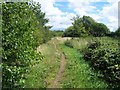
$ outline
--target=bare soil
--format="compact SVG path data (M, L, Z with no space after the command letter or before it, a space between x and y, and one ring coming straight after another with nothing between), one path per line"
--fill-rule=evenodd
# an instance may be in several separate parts
M62 52L61 57L61 62L59 70L56 76L54 82L53 80L52 88L60 88L60 82L64 73L66 64L65 56Z

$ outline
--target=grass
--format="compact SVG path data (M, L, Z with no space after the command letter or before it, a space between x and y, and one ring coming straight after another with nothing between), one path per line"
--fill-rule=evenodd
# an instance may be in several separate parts
M25 84L25 88L38 88L51 87L51 83L52 83L54 79L56 74L58 71L60 64L60 54L56 49L54 46L52 41L48 42L47 44L43 44L41 47L43 48L39 48L44 57L43 60L42 60L36 65L32 67L31 66L31 70L30 72L27 76L26 82Z
M26 88L49 88L51 87L56 75L58 71L60 66L61 52L65 52L64 53L66 57L66 61L67 63L65 69L64 75L60 83L60 87L65 88L104 88L108 87L108 84L100 78L97 76L100 76L99 72L97 72L93 71L91 67L89 65L83 58L82 53L78 52L78 51L83 49L86 48L87 44L91 41L95 39L99 39L103 42L114 42L114 40L110 38L105 37L101 38L92 38L89 37L85 38L75 38L67 41L70 41L71 44L72 42L73 48L68 47L63 44L64 40L65 42L64 38L59 40L55 39L53 39L46 44L41 45L38 51L41 51L44 57L38 64L31 67L31 71L27 76L25 87Z
M86 48L87 44L89 44L91 42L96 41L96 40L101 42L102 44L108 44L108 43L111 45L109 45L111 48L118 47L118 44L119 40L109 37L83 37L85 38L81 37L82 38L74 38L66 41L68 42L72 45L70 46L74 46L72 47L78 50L82 51ZM106 46L106 47L103 48L108 48L107 45Z
M105 88L107 87L107 83L99 78L98 77L99 74L94 72L90 67L87 62L84 61L82 56L76 49L67 47L68 46L62 45L61 44L62 49L64 52L66 56L67 62L67 64L64 76L63 77L61 84L63 88Z
M100 38L101 45L102 44L104 44L104 48L108 49L107 48L111 49L118 48L119 48L118 43L119 41L116 39L111 38L107 37L102 37L104 38ZM108 46L109 44L109 47Z
M82 37L80 38L74 38L69 41L72 43L72 44L74 48L79 49L84 49L88 43L88 42L92 40L92 37L83 37L85 38Z

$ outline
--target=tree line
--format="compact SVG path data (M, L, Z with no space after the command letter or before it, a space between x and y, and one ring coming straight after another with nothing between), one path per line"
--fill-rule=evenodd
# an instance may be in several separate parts
M96 37L107 36L113 36L111 37L116 36L118 36L116 37L120 36L120 28L114 32L110 32L109 28L105 25L106 24L96 22L93 18L89 16L85 16L81 17L77 15L75 18L74 16L72 20L73 20L72 26L68 27L63 34L64 37L81 37L92 36Z

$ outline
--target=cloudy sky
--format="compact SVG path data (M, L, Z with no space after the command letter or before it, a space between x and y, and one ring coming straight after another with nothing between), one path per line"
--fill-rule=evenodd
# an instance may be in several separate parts
M72 21L71 22L72 17L77 16L75 15L80 15L82 17L84 15L90 16L96 20L98 22L100 22L106 24L111 31L115 31L118 27L118 1L120 0L104 0L104 3L103 0L33 0L40 3L42 7L42 11L46 13L46 17L50 20L49 21L48 25L53 25L52 30L60 30L65 29L70 26Z

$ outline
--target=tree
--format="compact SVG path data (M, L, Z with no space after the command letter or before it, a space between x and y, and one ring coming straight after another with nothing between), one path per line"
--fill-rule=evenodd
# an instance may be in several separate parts
M96 22L95 21L92 17L88 16L83 16L82 20L83 26L84 26L87 33L90 34L90 32L92 28L92 24Z
M100 37L98 36L104 36L108 34L110 32L106 25L105 25L102 23L93 23L92 26L92 30L90 32L92 35L98 37L96 36Z
M46 25L49 21L49 19L45 18L45 13L41 11L41 5L38 3L40 2L36 3L31 3L31 8L34 13L35 14L38 21L39 21L39 25L45 27L46 29L50 29L52 27L50 26L46 26Z
M67 29L66 28L65 35L66 36L78 37L82 37L87 36L90 34L91 27L93 22L95 22L92 18L88 16L83 16L81 19L81 17L77 15L75 18L74 16L72 20L73 20L72 26Z
M75 30L73 26L69 26L71 27L68 27L65 31L63 35L65 37L78 37L78 34Z
M76 33L77 37L82 37L87 36L87 32L86 32L85 28L82 23L78 25L76 24L73 25L74 29Z
M85 16L81 17L77 15L75 18L74 16L72 20L73 20L72 26L67 29L66 29L64 34L66 35L64 36L69 36L74 37L72 36L77 37L82 37L90 35L97 36L104 36L108 34L109 32L110 34L109 28L108 30L107 26L102 23L100 23L94 22L96 21L92 18L88 16Z
M49 29L53 26L46 26L46 25L48 22L50 20L45 17L45 13L41 11L41 5L38 3L34 3L36 2L30 4L30 9L32 10L36 17L38 21L38 25L37 23L36 28L38 28L39 31L34 32L34 36L38 42L37 45L38 45L44 42L44 43L48 41L52 36L51 34L52 34L50 30Z
M120 37L120 27L115 31L115 35L118 37Z

